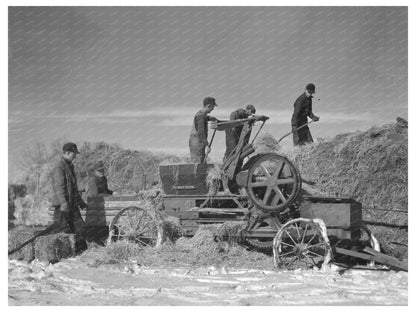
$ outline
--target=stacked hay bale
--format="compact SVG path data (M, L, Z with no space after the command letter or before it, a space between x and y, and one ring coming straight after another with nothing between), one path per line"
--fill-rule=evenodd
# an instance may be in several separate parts
M293 158L301 172L302 178L316 182L315 186L319 194L326 196L343 197L351 197L363 203L363 219L372 222L387 223L393 225L407 225L408 217L406 213L408 209L408 134L407 123L399 122L373 127L367 131L361 131L353 133L339 135L331 139L321 140L316 143L307 145L294 150ZM372 226L372 230L388 252L400 257L407 257L407 250L402 250L398 253L389 248L389 242L398 242L407 244L407 228L379 226Z
M29 262L35 259L50 263L55 263L61 260L75 255L75 238L74 234L58 233L46 235L37 238L32 242L26 245L9 256L10 259L20 260ZM33 228L20 226L8 232L8 249L13 250L32 238L45 228Z
M41 261L52 263L56 263L62 259L70 257L75 255L75 237L73 234L57 233L39 237L35 240L34 247L34 254L35 258Z
M33 228L21 227L16 227L8 232L8 251L16 248L31 238L36 234L39 229L37 230ZM9 256L9 258L19 260L30 262L30 261L34 260L35 256L34 251L34 244L32 243L25 246L21 249Z

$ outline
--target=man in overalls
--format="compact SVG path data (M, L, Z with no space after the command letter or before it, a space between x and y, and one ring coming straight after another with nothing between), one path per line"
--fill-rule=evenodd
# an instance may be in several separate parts
M218 120L215 118L208 115L217 105L214 98L208 97L203 100L203 108L195 114L191 130L189 141L189 145L192 163L201 164L205 161L205 155L210 152L210 147L207 139L208 133L208 121L213 121Z

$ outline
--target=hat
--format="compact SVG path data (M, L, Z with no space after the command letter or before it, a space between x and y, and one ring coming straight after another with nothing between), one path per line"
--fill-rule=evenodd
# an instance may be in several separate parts
M311 83L310 83L306 85L306 90L311 93L315 93L315 85Z
M76 144L71 142L68 142L63 145L63 152L75 152L73 153L78 154L80 153L77 148L77 145Z
M216 103L214 98L210 97L206 97L203 101L203 105L206 106L210 104L213 104L215 106L219 106Z
M250 104L246 106L246 110L249 110L250 109L253 115L254 114L256 113L256 108L252 105Z
M103 170L105 167L103 161L99 161L95 163L92 167L93 170L95 171L99 170Z

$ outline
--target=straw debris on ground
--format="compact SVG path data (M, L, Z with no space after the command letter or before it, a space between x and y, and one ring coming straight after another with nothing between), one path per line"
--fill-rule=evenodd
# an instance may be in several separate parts
M139 248L138 245L128 241L119 241L106 247L98 246L93 246L81 255L81 260L91 266L95 266L109 264L120 264L128 262L133 262L140 266L165 267L185 267L194 268L207 266L226 267L267 268L273 268L273 259L265 254L253 251L249 251L245 248L228 240L219 240L217 234L222 232L225 228L209 226L203 226L197 230L193 237L181 237L174 244L170 241L166 241L160 248L148 247ZM231 231L236 231L240 226L236 224L232 226L228 225L229 229L236 227Z

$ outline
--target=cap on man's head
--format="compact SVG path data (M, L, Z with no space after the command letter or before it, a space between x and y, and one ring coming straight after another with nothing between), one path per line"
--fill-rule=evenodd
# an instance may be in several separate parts
M306 85L306 90L310 93L315 93L315 85L312 83L310 83Z
M105 168L104 163L103 161L99 161L95 163L92 168L94 171L98 171L106 169Z
M73 153L78 154L80 153L77 148L77 145L76 144L71 142L68 142L63 145L63 152L75 152Z
M250 104L246 106L246 110L251 110L252 114L255 114L256 112L256 110L254 106Z
M210 97L206 97L203 101L203 106L206 106L210 104L213 104L215 106L219 106L216 103L214 98Z

